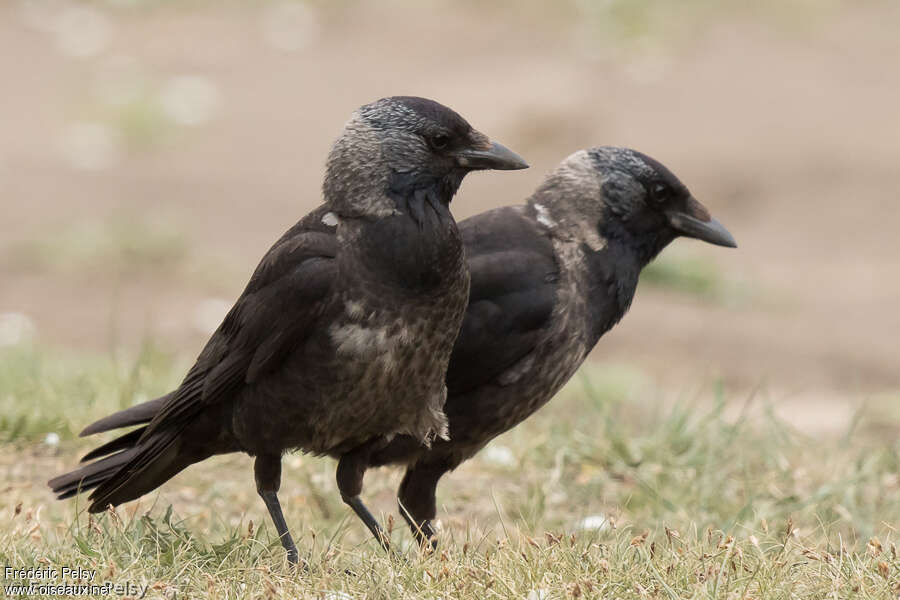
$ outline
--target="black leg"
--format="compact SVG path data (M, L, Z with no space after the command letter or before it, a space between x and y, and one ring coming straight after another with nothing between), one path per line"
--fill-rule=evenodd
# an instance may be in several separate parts
M348 504L365 524L376 539L385 550L391 552L390 542L386 533L378 522L365 505L359 496L349 497L342 495L344 502Z
M362 501L360 495L362 490L364 473L368 466L369 456L375 447L371 444L366 444L342 456L339 461L336 476L338 488L344 502L350 506L367 527L382 547L387 551L391 551L389 539L381 526Z
M442 462L436 464L418 463L408 468L398 491L398 502L400 511L418 542L423 547L429 544L433 550L437 548L437 539L431 521L436 517L436 487L441 477L453 467Z
M255 479L258 493L264 501L275 526L283 546L287 552L287 557L290 563L296 565L299 561L299 552L288 529L277 494L280 487L281 467L281 457L273 455L261 455L256 457L254 468Z
M432 551L436 550L438 545L437 536L430 519L416 520L405 507L400 499L398 499L398 506L400 512L413 534L417 542L422 549L429 547Z

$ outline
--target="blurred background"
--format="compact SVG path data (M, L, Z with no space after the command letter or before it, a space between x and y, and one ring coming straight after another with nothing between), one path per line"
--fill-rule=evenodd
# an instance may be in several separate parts
M470 176L453 204L459 219L496 206L522 202L558 161L577 149L604 143L641 149L670 167L733 233L741 246L733 251L679 239L645 273L630 314L594 351L593 366L677 396L719 385L735 395L765 393L794 422L812 430L843 426L857 402L897 394L900 389L900 117L900 5L896 1L776 0L757 3L659 0L340 2L317 1L7 0L0 7L0 346L34 345L72 354L134 354L150 343L188 361L199 351L273 240L319 202L324 158L353 109L386 94L434 97L527 158L533 167L525 172Z

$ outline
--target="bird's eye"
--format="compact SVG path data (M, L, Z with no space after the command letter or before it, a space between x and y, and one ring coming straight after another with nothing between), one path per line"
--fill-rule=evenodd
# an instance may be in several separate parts
M441 150L446 149L450 142L449 136L444 134L438 134L430 138L430 143L433 148L437 150Z
M652 188L652 198L655 202L660 203L665 201L667 197L667 187L663 184L655 184Z

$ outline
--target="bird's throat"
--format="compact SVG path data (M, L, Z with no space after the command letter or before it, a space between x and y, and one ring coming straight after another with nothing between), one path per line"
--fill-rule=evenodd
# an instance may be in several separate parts
M399 204L395 214L372 221L356 223L354 252L374 285L386 285L393 288L408 290L420 295L440 294L446 288L455 284L460 272L465 272L461 237L447 205L429 194L418 194Z

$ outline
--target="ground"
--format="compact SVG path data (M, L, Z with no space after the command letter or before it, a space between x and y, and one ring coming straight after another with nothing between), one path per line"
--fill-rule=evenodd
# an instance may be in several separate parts
M159 594L206 595L221 587L232 598L242 583L277 595L327 597L326 589L375 597L471 595L544 598L568 595L761 597L889 596L900 572L892 548L900 518L898 471L900 289L898 192L900 75L899 7L888 1L760 3L753 9L736 2L495 2L210 2L22 0L0 4L0 209L0 408L1 469L0 558L6 565L95 564L107 577L160 583ZM289 519L309 556L313 577L298 580L285 570L244 457L226 457L186 472L156 494L120 510L127 527L106 516L89 525L74 503L54 503L42 481L74 464L89 445L73 437L91 419L174 386L271 241L318 202L323 163L330 143L355 106L392 93L438 98L530 161L529 171L471 176L453 204L458 218L524 199L551 167L577 148L600 144L631 145L665 162L738 238L737 251L678 240L645 275L630 314L598 346L586 369L552 405L448 478L438 491L446 554L391 568L336 497L330 460L287 457L284 494ZM391 514L398 473L383 469L368 477L366 494L379 514ZM367 575L360 580L341 576L345 568Z
M871 404L843 425L839 435L809 435L774 416L772 404L759 397L727 397L721 388L671 406L641 379L624 376L621 369L588 368L554 400L553 407L506 435L444 479L439 489L440 547L433 555L419 555L394 506L398 472L379 468L368 475L363 496L389 530L400 559L388 558L338 498L332 461L297 455L285 456L281 500L308 570L293 573L253 486L251 460L241 455L220 457L188 469L153 494L105 515L87 516L83 501L54 502L49 496L44 480L70 467L91 444L73 437L80 425L129 402L136 390L152 394L169 387L184 366L150 348L127 370L108 361L74 361L28 352L5 353L0 368L0 385L11 393L2 410L2 443L11 450L0 457L4 478L0 524L0 562L11 567L78 567L98 572L98 581L151 587L151 597L404 598L562 598L567 597L660 598L895 598L900 592L900 561L896 549L900 507L900 454L894 426L897 406Z

